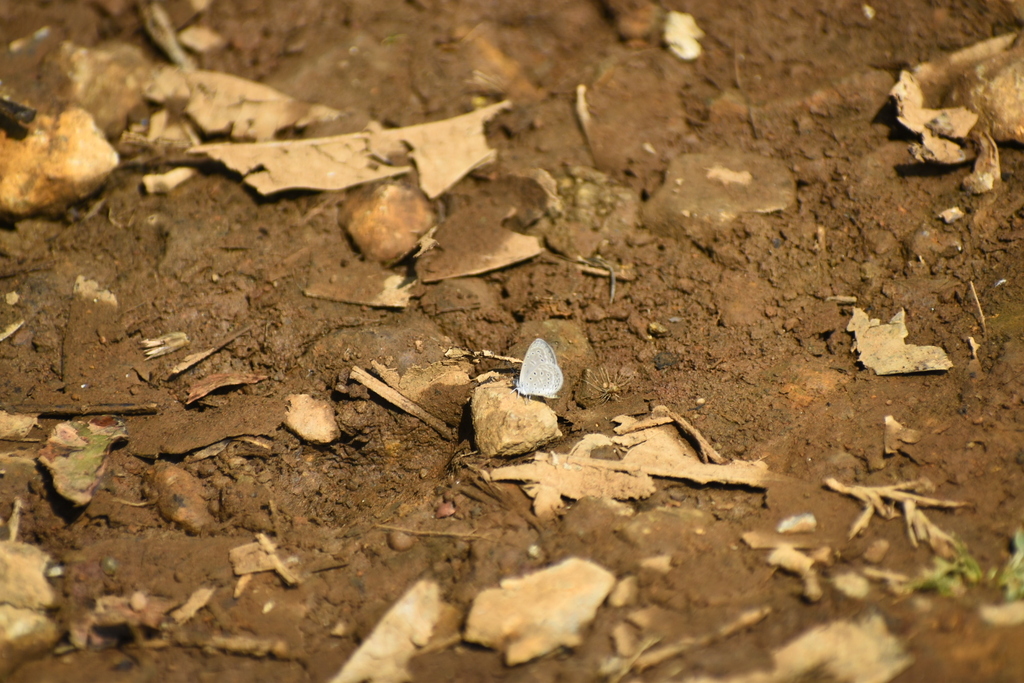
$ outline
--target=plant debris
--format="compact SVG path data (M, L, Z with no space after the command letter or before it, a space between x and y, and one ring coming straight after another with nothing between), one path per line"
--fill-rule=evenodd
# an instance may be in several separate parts
M886 455L894 455L902 450L901 444L906 444L910 445L918 443L921 439L923 435L921 431L912 429L905 427L900 423L894 419L892 415L887 415L884 419L884 427L883 450Z
M597 610L616 584L614 575L597 564L577 558L570 558L558 564L522 577L501 580L501 587L484 590L475 598L466 622L464 638L468 641L503 650L506 665L516 665L546 654L560 647L573 647L582 643L581 629L595 617Z
M879 319L870 319L862 309L856 307L846 330L854 333L856 339L853 350L859 353L859 359L862 364L874 371L876 375L886 375L949 370L953 365L942 348L932 346L919 346L906 344L904 340L909 334L905 324L905 312L902 308L887 324L881 324Z
M300 102L266 85L221 72L196 70L188 71L165 67L148 87L146 93L150 100L161 103L185 102L184 112L208 135L228 134L235 140L254 139L258 141L270 140L280 130L292 127L302 128L316 121L329 121L337 118L341 112L322 105Z
M207 376L190 387L185 403L190 404L218 389L229 386L253 384L266 380L268 376L253 373L235 372L228 373L215 373Z
M361 133L293 141L238 144L210 144L193 147L188 151L218 160L244 176L244 181L262 194L267 195L289 189L340 190L372 181L404 174L413 170L409 165L393 166L381 162L396 154L409 154L416 163L421 188L430 199L438 197L471 171L492 161L496 154L487 144L482 124L512 106L509 102L501 102L451 119L395 129L378 128Z
M404 683L412 678L407 668L409 660L428 644L440 617L443 605L437 583L423 579L409 589L387 612L372 632L329 683Z
M825 485L832 490L856 498L865 504L864 510L851 527L849 534L850 540L866 529L875 513L885 519L891 519L897 515L893 504L897 503L902 507L908 535L913 546L917 547L919 541L926 541L937 555L948 560L956 558L959 554L957 542L928 519L920 507L934 507L948 509L964 507L968 503L931 498L918 493L934 491L934 485L928 480L923 478L890 486L845 486L832 477L825 480Z
M772 653L774 668L767 672L756 672L721 678L701 677L680 679L685 683L784 683L801 680L827 680L839 683L886 683L911 666L913 660L899 640L888 632L884 617L876 614L856 621L842 620L813 628Z
M90 502L106 466L107 455L113 445L128 438L124 423L119 417L103 416L84 422L77 421L60 423L55 426L38 457L41 464L49 470L53 477L54 486L59 494L76 505L83 506Z

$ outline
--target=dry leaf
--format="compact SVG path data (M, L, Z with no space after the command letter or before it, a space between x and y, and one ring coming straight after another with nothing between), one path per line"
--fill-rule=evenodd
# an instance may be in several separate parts
M885 454L890 455L898 453L901 448L900 444L914 444L919 442L923 435L920 431L905 427L894 419L892 415L887 415L884 419L884 436L883 441Z
M217 389L228 386L257 383L266 379L268 376L251 373L213 373L191 386L185 403L189 404Z
M79 506L89 503L102 475L105 470L107 454L113 445L128 438L122 419L109 416L100 416L85 422L78 421L66 422L56 425L46 444L39 454L38 459L52 474L54 486L59 494Z
M409 589L387 612L372 632L329 683L404 683L412 678L407 668L409 660L428 642L440 617L442 604L437 583L423 579Z
M915 152L915 157L920 161L933 161L946 164L960 163L966 159L961 146L952 139L964 139L978 120L978 115L963 107L957 107L937 110L924 107L924 96L920 86L913 74L907 71L902 71L900 79L890 92L896 104L899 122L922 137L922 142Z
M887 324L882 325L878 319L870 319L862 309L855 307L846 331L854 332L856 341L853 349L860 353L859 359L862 364L875 371L876 375L886 375L933 371L943 371L953 367L944 350L934 346L919 346L906 344L904 340L909 334L905 324L905 312L902 308Z
M401 175L410 171L411 166L390 166L381 161L395 154L409 154L416 162L421 187L428 197L436 198L472 170L494 159L495 152L487 146L482 124L512 105L508 102L502 102L458 117L399 129L376 130L344 135L293 141L244 144L209 144L191 148L189 152L205 154L245 176L244 181L264 195L290 189L339 190L375 180Z
M575 500L588 496L611 498L618 500L647 498L655 492L653 480L647 475L635 468L630 473L617 469L621 466L613 461L596 460L542 452L536 454L532 463L504 467L491 471L490 476L493 481L505 481L509 480L533 482L557 490L561 496Z
M199 70L186 72L170 67L164 67L147 89L147 98L162 103L172 100L188 100L184 112L208 135L229 134L234 139L271 140L277 131L292 127L303 127L317 121L329 121L337 118L341 113L326 106L298 101L268 86L225 73Z

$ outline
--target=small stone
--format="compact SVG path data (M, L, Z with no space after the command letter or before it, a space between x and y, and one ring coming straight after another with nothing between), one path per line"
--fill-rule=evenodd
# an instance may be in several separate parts
M664 325L658 322L650 322L647 327L647 331L650 336L657 338L661 338L669 336L670 332Z
M81 47L65 41L61 46L57 61L68 77L70 98L90 114L108 139L117 140L126 128L131 113L144 107L143 88L151 77L154 66L139 47L127 43L111 42L99 47Z
M435 509L435 519L442 519L453 516L456 512L456 508L453 502L449 501L444 501Z
M407 533L393 530L388 533L387 539L387 543L390 548L397 552L403 552L410 549L415 543L415 538L411 535Z
M672 567L671 563L672 557L666 554L642 559L639 564L640 568L649 570L661 574L666 574L670 572Z
M213 526L216 522L207 508L207 504L203 494L203 485L199 480L183 468L165 463L160 463L152 471L148 479L157 503L157 509L164 519L180 525L189 533L197 533Z
M883 539L877 539L870 544L863 554L863 559L867 562L874 564L880 564L884 559L890 547L889 541Z
M133 611L138 612L145 610L148 604L148 599L144 592L136 591L132 593L129 599L129 605Z
M166 194L178 186L197 174L196 169L187 167L179 167L162 174L150 174L144 175L142 180L144 188L148 194Z
M608 599L609 606L614 607L623 607L635 605L638 597L639 587L638 580L636 576L626 576L617 582Z
M474 392L471 405L476 444L482 454L489 457L518 455L535 451L547 443L561 436L555 411L538 400L526 399L520 396L503 383L480 385Z
M341 432L336 420L333 406L329 402L314 398L306 394L292 394L287 397L289 404L285 418L285 426L303 440L313 443L324 444L331 443L339 437Z
M951 224L961 219L966 214L958 207L952 207L939 213L938 216L944 223Z
M61 636L64 630L42 612L31 609L14 607L8 604L0 604L0 650L3 654L0 658L0 679L5 679L15 669L25 663L44 656L51 650Z
M817 521L815 516L811 513L805 513L784 518L777 526L776 531L781 534L810 533L815 531L817 527Z
M38 214L60 215L72 204L86 197L99 188L118 163L119 158L89 114L84 109L70 108L55 117L42 114L36 117L27 136L20 140L0 135L0 215L9 218L25 217Z
M847 572L835 576L832 580L834 587L846 596L854 599L863 600L867 597L870 591L870 583L865 577L855 572Z
M780 211L792 205L796 198L796 184L792 174L782 162L755 154L729 150L720 152L679 155L670 162L663 185L643 207L643 221L654 233L677 238L689 238L702 247L715 246L722 231L741 214L754 213L764 214Z
M100 562L100 569L108 576L115 576L119 568L119 563L116 558L109 556L104 556Z
M419 189L400 183L386 183L359 191L348 202L338 218L361 253L368 258L384 263L392 263L402 258L415 248L420 237L434 225L434 216L428 200Z

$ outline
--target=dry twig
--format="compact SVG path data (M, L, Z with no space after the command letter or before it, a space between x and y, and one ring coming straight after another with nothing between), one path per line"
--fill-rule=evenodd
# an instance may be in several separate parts
M849 534L850 540L866 529L875 513L885 519L891 519L896 516L896 504L901 506L906 521L908 535L913 546L917 547L919 541L927 541L934 552L942 557L949 559L956 556L956 542L952 537L933 523L920 508L925 507L952 509L967 506L965 502L944 500L921 495L915 491L931 492L934 488L932 483L924 478L889 486L868 487L864 486L847 486L830 477L824 484L832 490L858 499L865 504L865 508L852 525Z
M350 375L351 379L361 384L395 406L421 420L435 431L442 437L450 440L453 436L445 423L430 414L420 406L396 390L374 377L358 366L353 366Z

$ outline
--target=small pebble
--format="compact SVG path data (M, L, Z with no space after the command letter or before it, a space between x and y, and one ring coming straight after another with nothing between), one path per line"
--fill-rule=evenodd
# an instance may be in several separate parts
M114 557L106 556L100 562L101 570L108 576L114 576L119 568L119 562Z
M608 598L608 604L613 607L623 607L636 604L639 590L639 585L637 577L631 575L620 579L616 584Z
M669 336L670 332L664 325L658 322L652 322L648 324L647 329L648 334L656 338L661 338Z
M415 539L412 535L399 531L390 531L387 536L387 545L393 550L399 552L403 552L410 549L415 543Z
M141 612L146 609L148 603L148 599L146 595L140 591L134 591L130 597L129 604L132 610L136 612Z
M445 501L436 508L435 515L435 519L441 519L449 517L455 514L455 504L449 501Z
M863 555L864 560L873 564L878 564L883 561L889 549L890 545L888 541L884 539L877 539L868 546Z
M866 598L870 591L870 584L866 578L855 572L846 572L834 577L832 582L836 589L848 597L855 599L862 600Z
M815 531L817 526L817 522L815 516L811 513L804 513L788 517L780 521L776 529L778 533L809 533Z

